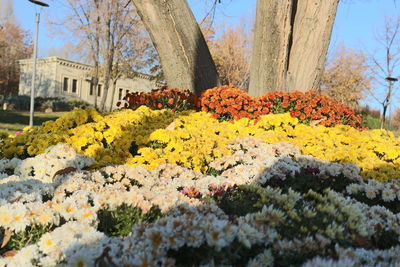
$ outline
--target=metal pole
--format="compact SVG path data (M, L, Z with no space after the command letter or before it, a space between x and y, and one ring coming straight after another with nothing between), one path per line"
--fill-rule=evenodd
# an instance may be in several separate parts
M36 24L35 37L34 44L33 63L33 69L32 74L31 89L30 108L30 113L29 126L33 126L34 103L35 89L36 69L37 52L38 40L39 23L40 19L40 14L38 13L36 13Z

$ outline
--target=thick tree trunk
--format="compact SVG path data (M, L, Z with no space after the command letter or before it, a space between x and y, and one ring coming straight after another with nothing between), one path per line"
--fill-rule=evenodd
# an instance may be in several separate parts
M325 61L331 37L334 21L339 0L300 0L297 4L297 10L295 16L293 32L293 44L290 50L290 55L288 67L287 84L288 91L300 90L298 91L316 90L319 88Z
M160 56L161 61L166 80L169 87L174 88L189 89L193 92L198 95L204 90L215 86L219 84L217 71L204 38L194 16L185 0L134 0L134 3L141 18L145 25Z
M305 91L313 89L318 89L328 48L337 8L338 0L258 0L255 34L255 42L251 70L249 93L255 96L260 95L267 91L281 90L288 91Z
M289 41L291 33L291 20L292 0L259 0L257 3L256 22L255 26L254 43L250 75L249 94L256 96L260 95L267 91L283 90L287 67L289 48Z

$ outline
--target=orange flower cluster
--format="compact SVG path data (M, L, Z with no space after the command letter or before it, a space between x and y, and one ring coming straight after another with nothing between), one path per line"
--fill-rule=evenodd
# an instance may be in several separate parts
M271 101L272 107L271 112L276 114L277 113L289 112L293 117L297 117L300 121L307 124L314 120L317 125L322 125L330 127L340 124L347 125L361 129L362 127L363 120L362 116L356 114L354 110L342 103L320 94L315 90L304 92L294 91L289 93L285 92L270 92L260 97L267 101Z
M119 101L116 106L123 108L127 108L135 110L142 105L145 105L150 108L154 110L159 109L163 109L168 108L175 112L185 111L183 110L197 109L197 104L198 102L196 96L188 90L172 89L163 88L159 89L155 89L150 92L135 92L129 93L122 99L125 101Z
M221 121L228 120L237 120L242 118L257 119L262 115L271 113L276 114L290 112L291 116L298 118L300 122L308 124L312 122L316 125L333 126L340 124L348 125L357 128L361 129L363 121L362 117L355 114L354 110L339 102L331 99L329 97L321 95L316 91L301 92L295 91L289 93L280 91L273 92L269 92L259 97L252 97L240 89L229 86L222 86L206 90L198 98L188 90L170 89L165 88L153 90L149 93L139 92L128 93L124 98L125 103L118 102L117 106L123 105L124 108L136 109L142 105L145 105L152 109L162 109L167 108L177 112L192 109L197 110L201 107L201 111L213 113L213 117Z
M349 125L358 128L362 128L363 118L355 113L356 112L345 105L326 96L321 95L316 91L309 91L305 93L294 91L289 93L280 91L274 92L269 92L259 97L252 97L242 90L229 86L223 86L210 89L202 93L200 100L201 111L212 112L214 117L220 120L236 120L242 118L256 119L261 115L272 113L276 114L289 112L293 117L297 117L301 122L309 124L311 121L315 121L317 125L332 126L339 124Z
M242 90L229 86L221 86L204 91L201 95L199 100L202 111L213 113L213 117L221 120L235 120L243 118L248 118L253 119L270 112L271 103L269 101L264 103L262 99L252 97Z

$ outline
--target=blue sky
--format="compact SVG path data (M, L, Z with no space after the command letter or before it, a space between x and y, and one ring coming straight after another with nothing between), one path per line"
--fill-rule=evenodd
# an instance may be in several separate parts
M385 16L394 16L399 14L400 8L400 1L386 0L342 0L339 5L331 40L330 53L338 46L342 44L346 46L358 49L363 49L372 52L377 48L377 44L374 40L374 36L383 25ZM237 24L242 17L254 17L255 13L256 0L221 0L216 12L216 22L223 21L228 24ZM36 11L41 11L42 14L47 12L53 16L62 16L62 9L52 1L47 1L51 6L48 8L39 8L26 0L10 0L14 2L14 9L17 20L23 28L34 32L34 19ZM39 56L47 56L47 51L51 48L61 47L64 40L60 37L48 37L49 32L44 23L44 15L42 15L39 38ZM201 20L211 5L214 0L188 0L189 4L198 20ZM371 100L372 106L378 107L376 103Z

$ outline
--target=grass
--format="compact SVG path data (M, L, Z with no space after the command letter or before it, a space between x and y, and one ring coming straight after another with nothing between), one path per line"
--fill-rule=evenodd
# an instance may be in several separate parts
M29 111L6 111L0 110L0 132L5 132L9 134L16 134L14 133L21 130L25 127L29 125ZM38 112L34 112L34 125L36 126L40 125L44 122L50 120L54 120L61 116L65 112L56 112L50 113Z

